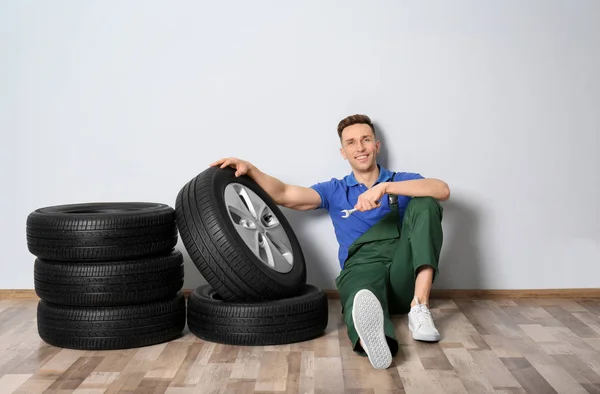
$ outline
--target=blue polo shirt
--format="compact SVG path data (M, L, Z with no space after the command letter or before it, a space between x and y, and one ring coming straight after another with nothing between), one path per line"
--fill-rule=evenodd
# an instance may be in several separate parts
M316 209L323 209L328 210L339 246L338 257L341 268L343 268L351 244L391 211L388 198L383 198L380 207L364 212L357 211L344 220L341 210L354 208L360 195L369 189L366 186L358 183L353 172L341 179L332 178L330 181L322 182L310 186L318 192L321 198L321 205ZM379 165L380 173L375 185L382 182L395 181L402 181L425 178L417 173L401 172L393 173ZM405 196L398 196L398 208L401 221L411 197Z

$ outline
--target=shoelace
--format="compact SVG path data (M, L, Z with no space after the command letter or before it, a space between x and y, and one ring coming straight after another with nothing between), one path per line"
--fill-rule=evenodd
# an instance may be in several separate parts
M417 319L420 324L424 324L433 325L433 321L432 316L430 311L425 305L421 304L420 303L417 307L417 311L416 315Z

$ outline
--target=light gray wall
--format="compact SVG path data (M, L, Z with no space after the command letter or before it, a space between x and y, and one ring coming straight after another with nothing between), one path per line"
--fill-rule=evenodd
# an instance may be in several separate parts
M185 183L221 156L240 156L286 182L303 185L346 175L350 169L338 152L337 121L352 113L368 113L381 129L386 165L397 171L414 171L448 181L454 195L445 205L445 241L437 288L582 288L600 285L600 158L600 2L580 0L411 2L394 0L362 1L203 1L72 1L0 1L0 119L2 162L0 288L33 288L33 257L26 248L25 219L31 211L41 206L88 201L160 201L174 206L177 193ZM338 272L336 243L329 219L324 213L287 211L307 256L310 283L332 289ZM185 288L204 283L188 258Z

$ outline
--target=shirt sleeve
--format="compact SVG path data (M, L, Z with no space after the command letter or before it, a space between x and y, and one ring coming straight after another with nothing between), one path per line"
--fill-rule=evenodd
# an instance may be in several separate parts
M420 179L424 179L424 178L421 174L417 173L405 172L397 172L394 177L394 181L403 181Z
M321 201L321 205L316 209L324 209L329 210L329 202L333 187L333 180L317 183L310 187L315 190L320 195Z

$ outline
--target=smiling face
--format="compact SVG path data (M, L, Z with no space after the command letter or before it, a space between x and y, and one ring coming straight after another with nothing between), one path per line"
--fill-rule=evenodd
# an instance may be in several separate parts
M358 123L344 128L341 134L341 140L342 146L340 151L344 159L348 160L353 170L361 172L370 171L377 167L376 158L380 148L380 142L376 140L373 130L368 124Z

